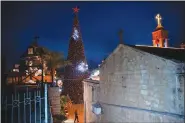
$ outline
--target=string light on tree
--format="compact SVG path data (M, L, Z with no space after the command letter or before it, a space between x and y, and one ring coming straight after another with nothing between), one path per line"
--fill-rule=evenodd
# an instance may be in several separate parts
M79 33L77 29L75 27L74 30L72 37L75 39L73 40L78 40L79 36Z
M77 66L77 69L82 72L84 72L88 70L88 65L86 63L82 62Z
M67 60L71 62L72 64L71 66L67 66L65 69L65 77L64 88L62 91L62 93L69 96L73 102L74 103L79 103L83 102L83 87L82 83L83 79L87 78L88 68L88 66L86 60L84 51L84 47L81 34L80 27L78 19L78 15L79 9L80 8L76 7L74 8L73 9L74 15L74 19L73 24L72 33L69 44L69 48L68 53Z

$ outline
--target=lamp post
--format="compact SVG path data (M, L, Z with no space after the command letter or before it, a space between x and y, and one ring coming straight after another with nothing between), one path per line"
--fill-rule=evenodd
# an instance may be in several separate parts
M44 89L44 98L45 104L44 102L45 106L45 123L48 123L48 106L47 93L47 84L45 82Z
M48 123L48 99L47 101L48 97L47 99L48 95L48 91L47 93L48 87L48 86L44 81L44 64L43 55L41 59L42 61L42 83L44 83L44 107L45 111L44 109L45 113L45 118L44 122L47 123Z

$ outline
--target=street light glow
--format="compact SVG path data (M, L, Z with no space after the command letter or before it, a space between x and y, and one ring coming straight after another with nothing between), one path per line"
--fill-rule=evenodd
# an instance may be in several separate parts
M59 92L62 92L62 90L63 89L59 88Z

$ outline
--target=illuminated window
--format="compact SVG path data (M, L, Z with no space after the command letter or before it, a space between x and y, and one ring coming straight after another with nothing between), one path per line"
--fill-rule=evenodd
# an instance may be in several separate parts
M13 69L13 72L19 72L19 69Z
M155 42L155 43L158 48L159 46L159 40L157 36Z
M28 48L28 54L33 54L33 48Z
M28 65L28 61L26 59L25 64Z

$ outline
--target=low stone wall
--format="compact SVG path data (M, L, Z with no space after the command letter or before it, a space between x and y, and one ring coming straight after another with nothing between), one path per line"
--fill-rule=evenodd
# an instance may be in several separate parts
M52 115L60 115L61 106L60 101L60 92L58 91L59 89L59 87L52 87L48 88L48 96L50 104Z
M137 108L129 107L119 106L107 104L101 104L101 105L103 108L103 113L98 120L98 122L116 122L114 123L123 122L150 122L163 123L161 122L169 123L173 123L177 122L178 123L182 123L184 122L184 118L179 115L172 114L163 112L158 112L151 110L145 110Z

